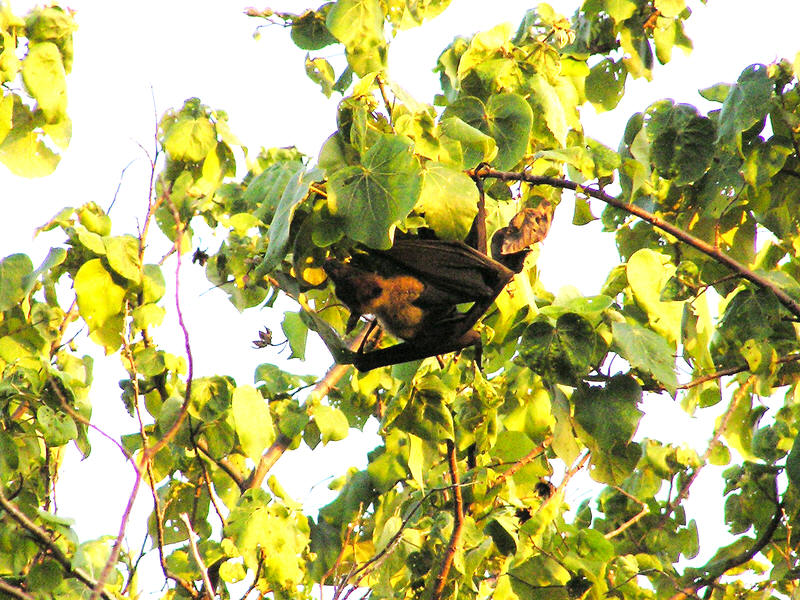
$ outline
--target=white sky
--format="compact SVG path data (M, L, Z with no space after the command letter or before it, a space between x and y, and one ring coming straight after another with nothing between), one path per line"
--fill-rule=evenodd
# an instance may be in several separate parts
M260 20L244 17L245 1L143 0L134 3L97 0L72 0L80 28L75 35L75 64L69 79L69 112L73 122L73 140L54 175L34 181L15 178L0 164L0 193L6 208L0 223L0 256L26 251L37 265L61 236L43 235L33 241L33 230L65 206L78 206L90 200L108 208L119 183L121 172L130 162L112 213L115 234L133 233L144 214L149 173L142 148L152 151L156 116L196 95L210 107L227 111L232 130L253 153L262 147L297 145L304 152L315 157L321 143L335 128L336 95L327 101L302 71L304 52L292 47L287 32L275 27L264 29L258 41L252 35ZM721 81L733 82L748 64L793 57L800 48L796 27L800 21L799 0L710 0L707 7L696 2L686 29L696 48L688 58L676 49L671 64L655 67L654 82L630 82L620 108L597 116L589 106L583 110L586 133L616 149L628 116L663 96L698 105L704 111L712 108L695 91ZM255 366L274 360L270 350L253 351L250 341L265 323L280 335L275 313L254 309L240 316L220 294L196 295L207 288L199 268L186 264L182 286L183 308L195 353L195 375L232 374L241 383L251 383ZM438 54L456 35L473 33L507 20L514 24L534 2L455 0L443 15L424 27L400 33L390 47L390 76L419 100L429 102L438 89L438 76L431 72ZM81 464L72 455L65 464L58 499L62 515L77 517L82 540L115 531L132 482L131 469L120 465L117 449L94 435L94 454ZM575 228L570 225L572 200L567 194L538 262L544 283L552 292L569 283L587 294L597 293L616 254L609 234L599 235L597 227ZM288 477L309 454L279 464L275 471L297 499L307 499L311 486L351 464L363 464L363 441L349 440L326 447L316 460L302 462L302 481ZM115 435L135 430L133 422L124 417L115 381L122 377L117 358L96 361L96 382L92 400L96 417ZM689 430L701 452L711 431L686 418L671 439L683 439ZM331 359L319 344L308 344L315 365L292 364L294 372L322 372ZM660 398L648 404L649 415L642 429L671 415L671 400ZM176 353L182 347L174 323L167 323L154 335ZM168 249L162 238L152 236L152 263ZM275 2L271 8L299 12L307 3ZM570 16L579 2L565 0L551 4ZM15 1L11 7L22 15L35 3ZM148 499L137 501L137 514L146 515L151 508ZM342 50L327 48L314 55L340 58ZM657 425L650 428L651 435L666 439ZM215 247L218 242L200 239L201 247ZM138 549L141 537L131 536L130 545ZM84 351L97 355L97 349L87 346ZM119 484L108 486L111 474Z

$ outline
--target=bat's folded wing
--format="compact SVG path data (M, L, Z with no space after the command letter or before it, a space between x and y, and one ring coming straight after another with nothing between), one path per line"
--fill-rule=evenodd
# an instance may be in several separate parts
M451 305L493 299L502 288L514 276L512 271L462 242L436 240L398 239L391 249L383 251L372 251L393 263L400 270L418 277L426 286L425 292L417 303L435 305Z

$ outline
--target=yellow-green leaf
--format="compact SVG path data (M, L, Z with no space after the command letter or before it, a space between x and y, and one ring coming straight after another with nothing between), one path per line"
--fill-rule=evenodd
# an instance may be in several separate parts
M115 283L111 275L105 268L101 259L92 259L85 263L76 273L74 281L74 288L76 292L79 311L91 331L101 328L107 321L121 312L125 293L125 289Z
M22 75L26 88L36 100L48 123L59 122L66 113L67 102L66 75L60 51L53 42L42 42L30 45L28 53L23 62Z
M245 455L257 463L265 448L274 441L275 435L272 420L267 402L256 389L251 386L244 385L236 388L233 393L232 402L233 415L239 440Z

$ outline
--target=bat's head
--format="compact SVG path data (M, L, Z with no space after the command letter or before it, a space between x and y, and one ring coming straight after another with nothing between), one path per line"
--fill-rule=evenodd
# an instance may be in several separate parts
M339 261L329 258L322 265L325 272L334 284L336 296L354 313L363 314L370 312L367 308L375 298L379 297L383 290L380 278L375 274Z

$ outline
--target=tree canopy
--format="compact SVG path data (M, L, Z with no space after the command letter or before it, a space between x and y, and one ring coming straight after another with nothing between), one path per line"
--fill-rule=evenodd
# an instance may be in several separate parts
M111 235L111 217L96 203L64 208L39 229L64 236L38 267L24 252L0 259L0 596L18 598L134 598L144 592L184 598L307 597L528 599L533 598L653 599L797 597L800 575L797 526L800 510L800 339L800 57L746 67L735 82L710 82L701 95L719 107L709 112L665 98L632 114L615 150L585 135L579 109L615 110L630 78L653 78L675 49L691 50L683 25L692 15L684 0L586 0L569 19L541 3L514 26L505 24L453 40L435 60L442 91L433 98L413 98L387 70L392 38L431 19L447 19L448 0L338 0L298 13L249 9L252 21L289 27L293 44L306 51L305 72L339 108L318 157L288 147L246 152L222 111L194 98L162 115L142 219L124 235ZM398 248L398 240L458 241L473 237L475 223L485 223L484 241L518 230L530 252L474 326L481 344L361 372L363 354L398 342L389 335L364 343L368 326L330 283L330 260L352 265ZM15 175L37 177L53 172L71 137L65 92L76 22L69 11L52 5L18 17L3 3L0 7L0 162ZM89 428L105 429L92 414L93 357L75 347L76 336L89 337L96 352L117 356L126 372L118 397L130 415L130 433L114 441L136 478L118 530L88 541L55 509L54 486L67 445L90 455ZM297 376L267 361L256 368L253 386L221 373L197 373L178 288L185 269L201 267L212 286L242 312L291 299L279 331L253 332L268 361L284 338L294 358L305 359L308 336L319 336L336 362L323 377ZM544 289L535 259L554 212L580 226L599 220L620 250L599 295ZM342 470L330 485L337 498L314 514L287 493L271 468L302 445L324 450L377 420L382 444L368 452L365 469ZM710 423L705 451L638 436L645 395L652 395ZM734 543L707 539L687 502L699 475L709 465L722 466L724 517ZM123 544L134 500L141 488L153 499L146 548L132 549ZM169 312L175 315L185 343L180 352L165 351L158 327ZM568 505L570 482L582 470L598 483L590 498ZM213 250L196 245L195 231L213 229L221 242ZM140 560L156 554L160 576L140 571ZM340 62L322 56L331 46L343 52ZM433 333L461 317L448 312ZM168 286L175 289L176 304L165 302ZM703 550L711 559L690 563Z

